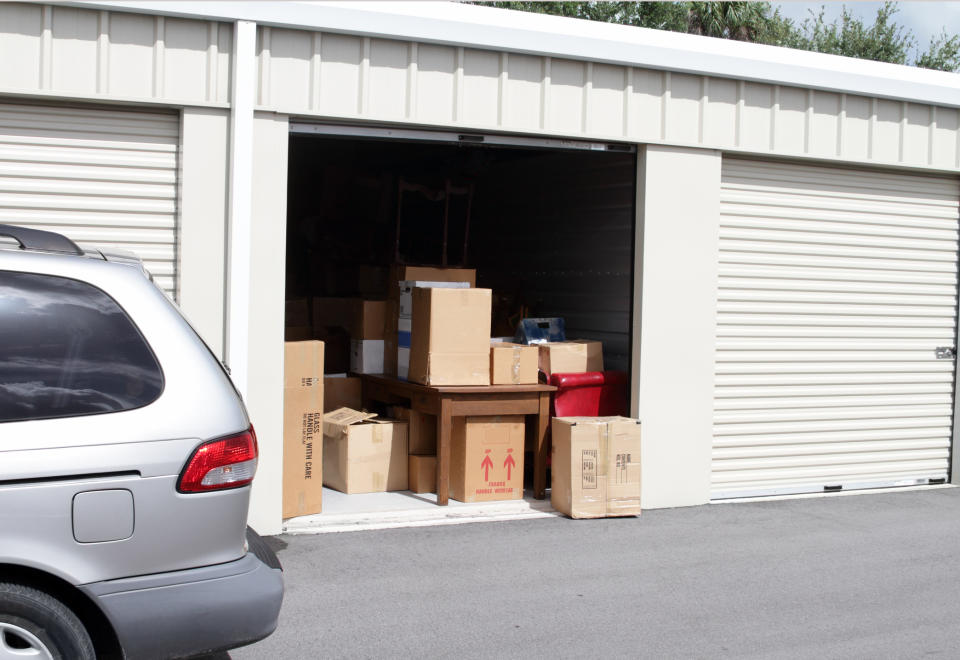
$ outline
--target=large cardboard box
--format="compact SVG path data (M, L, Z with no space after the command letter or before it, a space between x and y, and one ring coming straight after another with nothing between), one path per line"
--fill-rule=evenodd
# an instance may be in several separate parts
M384 341L382 340L351 340L350 371L357 373L372 374L382 374L384 371Z
M322 512L322 426L324 391L323 367L324 345L317 340L285 343L284 368L283 466L282 518L286 518Z
M425 455L437 453L437 417L401 406L393 406L387 411L391 418L402 420L408 422L408 437L409 453Z
M639 515L641 511L641 429L640 421L621 417L570 417L552 419L552 459L551 504L557 510L573 518L590 518Z
M408 458L408 476L409 490L415 493L431 493L436 492L436 482L437 460L436 455L419 455L411 454Z
M536 384L538 380L538 366L539 352L537 346L528 346L512 343L499 342L491 344L490 355L491 385L528 384Z
M407 422L395 420L375 419L376 415L345 408L324 414L323 422L324 446L323 485L348 494L407 490L408 484Z
M523 416L487 416L483 417L454 417L452 432L450 478L450 496L459 501L466 502L517 499L523 498L523 472L525 425Z
M548 379L552 373L574 373L597 372L604 370L602 343L598 341L580 340L553 342L537 344L539 348L539 369L545 373Z
M338 376L324 377L323 404L324 413L333 411L344 407L358 410L362 409L362 382L360 378L344 375Z
M318 327L337 327L345 329L352 340L382 340L384 336L386 301L355 298L318 297L313 299L313 326Z
M409 374L409 380L427 385L488 385L490 381L489 353L490 349L491 289L415 288L413 292L413 306Z

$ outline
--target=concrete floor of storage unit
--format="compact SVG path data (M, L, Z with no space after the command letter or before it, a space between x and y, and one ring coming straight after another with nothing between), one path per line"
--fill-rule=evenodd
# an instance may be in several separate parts
M523 499L470 503L459 502L451 498L447 506L437 506L435 493L416 494L410 491L356 494L347 494L324 487L322 499L322 513L284 520L284 531L288 533L317 533L398 527L536 518L557 515L550 505L549 490L545 500L535 500L531 490L525 491Z

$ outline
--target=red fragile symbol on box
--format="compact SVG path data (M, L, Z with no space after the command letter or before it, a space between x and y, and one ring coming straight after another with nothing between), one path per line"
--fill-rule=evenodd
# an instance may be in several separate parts
M485 453L486 454L481 464L481 467L484 471L484 480L489 482L489 470L493 467L493 463L489 455L491 450L486 448Z
M507 480L511 480L512 468L516 466L516 462L512 455L513 449L509 447L507 450L508 454L506 460L505 458L504 466L507 470Z

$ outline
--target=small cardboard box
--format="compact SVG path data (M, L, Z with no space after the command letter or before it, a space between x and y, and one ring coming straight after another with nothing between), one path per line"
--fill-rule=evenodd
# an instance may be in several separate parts
M512 384L536 384L538 380L538 347L503 342L491 343L490 357L491 379L491 385Z
M436 454L437 448L437 417L401 406L391 406L388 412L391 418L402 420L408 422L408 437L409 453L425 455Z
M539 349L539 369L545 373L548 379L552 373L574 373L599 372L604 370L602 343L598 341L578 340L571 341L543 343L537 345Z
M408 485L407 422L392 420L374 419L377 415L344 408L323 415L324 448L323 485L349 494L406 490Z
M552 419L552 459L551 504L555 509L573 518L590 518L639 515L641 511L641 427L639 421L622 417L570 417Z
M415 288L470 288L469 283L458 281L449 282L439 281L430 281L410 280L399 282L399 288L400 292L398 314L399 319L408 319L412 318L412 293Z
M471 288L476 286L476 269L428 267L393 264L391 268L388 286L388 299L397 299L399 295L399 283L406 280L443 282L467 282Z
M525 425L523 416L486 416L482 417L455 417L453 421L451 449L450 480L450 496L459 501L466 502L517 499L523 498L523 472Z
M362 383L360 378L344 375L340 376L324 377L323 404L324 413L329 412L345 407L357 410L362 409Z
M282 518L288 518L322 512L322 426L324 391L323 367L324 345L318 341L286 342L284 349L284 370L283 467Z
M350 371L357 373L372 374L382 374L384 371L384 340L351 340Z
M413 311L409 365L409 380L427 385L488 385L490 381L489 353L490 349L491 289L415 288L413 292Z
M421 455L411 454L408 458L408 476L409 490L415 493L432 493L436 492L436 482L437 460L436 455Z

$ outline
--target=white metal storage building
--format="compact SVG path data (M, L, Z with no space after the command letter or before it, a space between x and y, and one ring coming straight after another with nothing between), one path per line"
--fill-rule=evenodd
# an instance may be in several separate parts
M79 241L134 249L230 366L257 428L262 452L250 520L263 534L280 532L282 359L289 151L301 139L346 139L423 144L488 144L556 152L628 154L635 183L628 263L617 284L635 412L644 420L644 505L648 508L701 504L717 498L958 480L954 457L960 168L960 75L698 37L452 3L147 2L0 3L0 221L55 229Z

